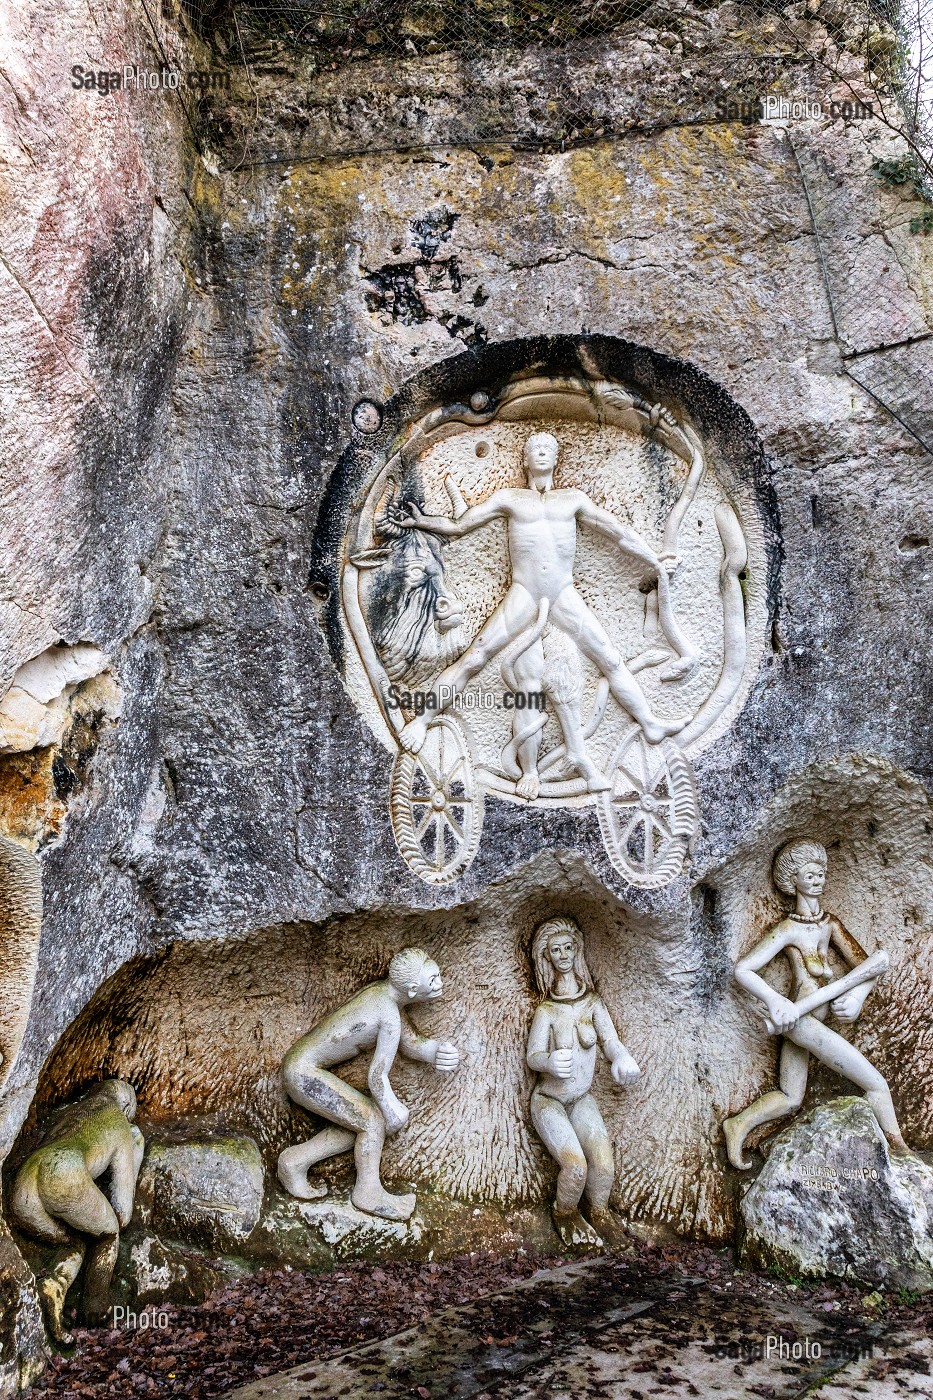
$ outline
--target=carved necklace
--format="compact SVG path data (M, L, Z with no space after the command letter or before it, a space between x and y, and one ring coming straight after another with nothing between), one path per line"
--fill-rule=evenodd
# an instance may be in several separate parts
M553 993L549 994L548 999L552 1001L566 1004L575 1002L581 1000L590 994L588 989L584 988L581 992L571 995L560 995Z
M816 915L808 915L795 912L793 912L788 916L795 921L807 924L816 924L822 922L827 916L826 911L821 910Z

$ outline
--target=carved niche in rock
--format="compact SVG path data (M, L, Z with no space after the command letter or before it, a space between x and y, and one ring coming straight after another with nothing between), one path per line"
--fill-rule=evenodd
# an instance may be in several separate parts
M376 733L395 754L390 790L391 821L399 850L414 873L432 885L455 880L478 851L486 795L545 808L596 806L608 858L629 884L661 887L680 875L699 822L690 757L727 730L744 701L760 652L766 617L762 532L751 493L733 501L707 466L703 443L690 422L610 381L539 378L516 379L499 393L437 408L404 431L368 482L342 547L341 588L344 622L353 644L343 669L350 693Z

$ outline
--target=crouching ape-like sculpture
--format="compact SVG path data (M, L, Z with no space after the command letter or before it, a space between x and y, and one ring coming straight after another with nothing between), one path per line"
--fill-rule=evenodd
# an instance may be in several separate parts
M527 1063L539 1076L531 1097L531 1114L535 1127L560 1167L552 1216L559 1237L569 1247L622 1243L625 1233L608 1206L614 1175L613 1148L591 1089L598 1045L610 1062L613 1079L619 1087L634 1083L640 1076L640 1068L620 1040L606 1006L596 991L585 960L581 930L572 919L561 917L547 921L538 928L532 941L532 959L536 983L543 998L533 1018L527 1045ZM581 1215L579 1205L584 1194L588 1202L589 1224Z
M351 1197L353 1205L364 1212L390 1220L408 1220L415 1208L415 1195L393 1195L384 1190L379 1176L384 1139L404 1127L410 1114L391 1089L389 1074L399 1048L407 1058L431 1064L439 1071L455 1071L460 1059L453 1044L424 1037L416 1032L401 1009L404 1004L435 1000L442 995L442 980L438 965L419 949L406 948L391 958L387 979L366 986L345 1005L334 1011L291 1047L282 1064L282 1081L288 1095L298 1104L338 1126L323 1129L309 1140L283 1150L278 1159L278 1178L286 1190L295 1197L308 1200L316 1194L308 1184L308 1168L325 1159L354 1149L357 1178ZM369 1048L374 1050L367 1078L372 1100L330 1072L332 1066L343 1064Z
M16 1223L31 1239L60 1246L51 1260L48 1272L37 1281L48 1328L55 1340L67 1345L71 1340L62 1323L66 1296L86 1257L83 1310L87 1322L101 1323L109 1305L109 1289L117 1258L120 1229L129 1226L144 1147L142 1134L132 1121L136 1111L136 1094L130 1084L118 1079L102 1082L80 1101L66 1107L15 1176L10 1208ZM109 1172L109 1199L95 1182Z
M881 949L869 956L837 918L823 909L820 902L826 879L827 853L821 844L803 840L788 843L775 856L773 881L780 891L795 898L795 908L771 928L735 968L735 980L747 992L759 1000L768 1033L783 1036L779 1061L779 1088L769 1091L723 1124L728 1158L733 1167L747 1171L754 1163L743 1155L744 1141L753 1130L792 1113L802 1105L806 1091L810 1054L861 1088L893 1150L906 1151L887 1081L857 1048L824 1023L828 1010L843 1024L856 1021L871 990L888 966L888 957ZM788 959L793 981L790 998L781 995L759 974L781 954ZM851 971L837 978L828 959L831 949Z

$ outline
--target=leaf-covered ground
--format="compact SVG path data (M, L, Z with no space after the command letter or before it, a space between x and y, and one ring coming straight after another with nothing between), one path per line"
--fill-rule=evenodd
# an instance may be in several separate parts
M261 1377L390 1335L421 1322L444 1307L464 1304L563 1261L520 1253L506 1258L477 1253L440 1263L350 1264L331 1274L307 1274L286 1270L267 1271L233 1282L203 1305L160 1310L169 1320L166 1328L76 1330L73 1354L55 1358L32 1393L64 1400L94 1400L115 1397L187 1397L204 1400ZM933 1329L933 1303L839 1285L795 1286L735 1270L730 1252L680 1247L663 1249L639 1247L634 1255L619 1258L620 1271L650 1278L683 1272L739 1294L792 1299L851 1319L853 1327L880 1320Z

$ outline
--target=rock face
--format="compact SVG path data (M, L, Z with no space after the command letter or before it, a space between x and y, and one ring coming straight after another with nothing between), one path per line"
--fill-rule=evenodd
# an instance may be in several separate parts
M239 1244L251 1233L260 1219L264 1190L264 1168L256 1142L247 1136L230 1136L173 1143L156 1141L149 1144L137 1187L137 1209L140 1222L170 1238L235 1253Z
M805 1277L836 1276L885 1287L928 1291L933 1289L933 1170L916 1157L892 1155L870 1107L861 1098L847 1097L822 1105L776 1137L760 1174L742 1197L742 1259L751 1265L777 1269L786 1274Z
M850 1035L890 1083L908 1142L933 1148L930 555L933 528L925 451L907 431L923 398L933 240L909 234L923 204L909 183L880 180L875 165L904 153L881 123L829 118L786 127L716 116L716 93L741 100L811 82L820 65L775 59L776 31L725 5L591 31L536 37L536 10L493 55L400 29L406 56L396 61L381 29L367 56L340 32L259 52L208 40L218 7L161 6L158 47L130 0L11 5L0 119L10 174L2 197L0 619L0 833L8 908L0 913L0 1160L55 1107L104 1072L136 1084L148 1137L202 1114L259 1144L266 1173L309 1124L282 1096L278 1068L289 1045L411 942L443 964L447 999L418 1022L457 1041L462 1069L443 1081L401 1064L393 1082L412 1119L386 1146L386 1176L449 1207L455 1226L484 1207L545 1229L554 1168L530 1124L526 1038L535 1007L527 944L538 921L564 912L584 929L592 973L643 1078L620 1096L596 1076L615 1156L614 1203L636 1227L725 1242L735 1231L734 1195L719 1145L721 1122L774 1082L773 1046L731 979L735 961L784 910L768 876L775 848L804 832L833 850L826 902L868 951L883 945L892 964ZM661 888L632 884L665 820L664 773L635 773L660 820L636 838L613 826L579 776L559 774L563 794L518 800L514 772L493 772L513 735L506 711L478 715L487 809L455 861L447 831L415 861L419 824L408 810L405 857L392 816L419 805L417 763L404 763L354 601L377 642L377 664L404 677L408 634L448 644L440 609L462 602L465 639L491 615L509 573L504 528L420 553L434 611L394 630L384 612L407 578L395 487L447 516L516 485L528 415L510 394L531 379L581 490L659 549L690 463L662 412L699 437L709 474L681 524L682 560L671 572L672 609L699 653L690 678L638 672L660 713L696 715L728 672L730 701L670 777L684 806ZM211 1156L223 1189L212 1197L203 1140L148 1183L171 1225L236 1251L260 1190L256 1157ZM610 559L611 541L589 537L580 547L576 580L630 663L661 637L663 619L634 563ZM235 69L229 93L75 91L70 68L85 63ZM897 420L855 378L900 342L919 370L898 379ZM560 692L589 718L599 681L590 661ZM454 415L381 481L407 432ZM627 738L613 698L598 761L612 762ZM561 659L545 636L552 746ZM811 213L841 200L831 237L818 245ZM37 684L61 650L94 663ZM145 1255L150 1297L166 1274L155 1245ZM818 19L799 21L817 48L827 36ZM205 14L203 35L186 27L190 8Z

